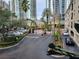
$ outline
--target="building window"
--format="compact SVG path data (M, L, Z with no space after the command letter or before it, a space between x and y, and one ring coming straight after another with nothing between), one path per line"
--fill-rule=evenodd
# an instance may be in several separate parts
M61 7L64 8L64 5Z
M78 12L79 14L79 9Z
M73 10L73 2L72 5L71 10Z
M75 16L75 13L74 14Z
M71 19L73 19L73 13L71 13Z
M74 36L74 32L72 31L71 30L71 35Z
M74 26L77 32L79 33L79 24L77 23L75 23Z
M71 21L71 28L73 28L73 23Z
M79 6L78 7L79 9Z
M66 15L62 14L63 17Z

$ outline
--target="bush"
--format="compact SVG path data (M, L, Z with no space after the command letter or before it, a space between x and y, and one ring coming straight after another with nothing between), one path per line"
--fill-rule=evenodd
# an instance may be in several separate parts
M4 42L9 42L16 41L16 36L8 36L10 37L6 36L8 37L4 37Z
M23 36L21 35L19 36L10 36L4 37L4 41L2 42L0 42L0 47L5 47L13 45L17 43L22 39L23 39L24 35Z

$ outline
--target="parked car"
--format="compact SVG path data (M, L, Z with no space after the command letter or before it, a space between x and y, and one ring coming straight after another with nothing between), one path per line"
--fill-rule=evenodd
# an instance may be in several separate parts
M68 32L64 32L64 33L62 34L66 36L70 34Z
M18 36L24 33L17 31L10 31L6 34L9 36Z
M66 45L70 46L74 46L75 44L71 38L65 38L65 41Z
M18 31L24 33L27 32L29 31L25 29L22 29Z
M16 31L12 33L16 36L18 36L24 33L17 31Z
M13 36L13 34L14 36L13 31L10 31L6 34L9 36Z

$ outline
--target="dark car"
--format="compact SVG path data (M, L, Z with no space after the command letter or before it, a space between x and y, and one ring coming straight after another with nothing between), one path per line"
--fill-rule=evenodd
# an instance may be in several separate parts
M74 46L75 44L71 38L65 38L65 41L66 45L70 46Z

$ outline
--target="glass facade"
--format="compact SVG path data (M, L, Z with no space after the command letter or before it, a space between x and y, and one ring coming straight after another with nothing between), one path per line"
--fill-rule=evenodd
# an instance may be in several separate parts
M36 0L31 0L30 3L30 15L31 19L36 20Z
M61 20L65 20L65 16L64 18L65 14L64 16L65 13L66 5L66 0L60 0L60 8Z
M60 7L59 0L53 0L53 10L54 14L60 14Z

